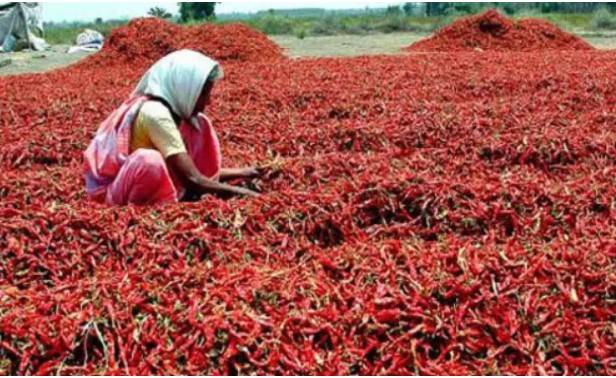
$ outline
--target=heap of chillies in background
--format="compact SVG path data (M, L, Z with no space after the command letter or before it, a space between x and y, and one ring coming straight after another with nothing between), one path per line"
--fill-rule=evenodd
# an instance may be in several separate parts
M523 19L516 21L503 16L496 9L491 9L480 14L463 18L437 31L434 36L415 42L406 49L411 52L426 51L440 51L444 52L463 51L522 51L526 52L550 50L590 50L594 48L582 39L572 34L566 32L550 22L540 19Z

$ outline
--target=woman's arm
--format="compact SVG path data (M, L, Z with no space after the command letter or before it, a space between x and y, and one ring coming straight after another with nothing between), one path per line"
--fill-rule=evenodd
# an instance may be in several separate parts
M166 160L168 165L185 187L190 191L200 193L210 193L223 194L228 193L251 196L256 196L259 194L248 189L221 183L203 176L195 165L191 157L186 153L180 153L168 157Z
M244 168L222 168L220 171L220 178L219 176L220 181L227 181L235 179L249 179L259 177L261 173L258 168L250 167L246 167Z

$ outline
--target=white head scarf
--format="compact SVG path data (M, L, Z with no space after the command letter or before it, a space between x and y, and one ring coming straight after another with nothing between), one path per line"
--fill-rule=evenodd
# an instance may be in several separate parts
M200 53L190 50L180 50L169 54L157 61L144 75L132 94L147 95L162 98L169 104L174 112L185 120L191 120L197 101L208 78L212 80L217 80L223 77L223 72L218 62ZM211 78L212 73L217 74Z

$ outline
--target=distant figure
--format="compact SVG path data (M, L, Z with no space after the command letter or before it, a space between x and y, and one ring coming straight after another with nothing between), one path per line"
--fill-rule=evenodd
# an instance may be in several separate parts
M205 193L253 195L258 194L248 189L220 183L227 180L239 178L252 178L259 175L259 170L253 168L227 169L221 168L221 154L218 138L208 118L202 113L210 102L210 95L215 83L223 77L223 71L218 63L202 54L188 50L180 50L163 57L146 72L130 97L103 122L84 154L86 190L91 199L113 205L125 205L129 204L148 205L173 202Z

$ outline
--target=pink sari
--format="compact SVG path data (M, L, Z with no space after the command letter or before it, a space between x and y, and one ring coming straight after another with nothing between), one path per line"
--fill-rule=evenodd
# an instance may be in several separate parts
M84 171L87 195L95 201L112 205L125 205L129 204L150 205L180 201L186 191L170 171L159 151L147 149L130 150L130 141L132 126L143 103L149 99L147 96L135 96L128 99L103 122L84 154ZM180 125L180 131L188 153L202 174L217 180L220 171L222 160L218 137L208 118L201 113L198 118L199 129L184 122Z

